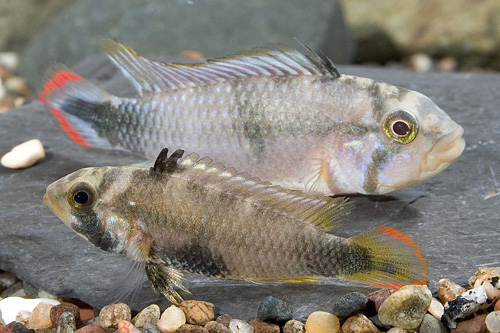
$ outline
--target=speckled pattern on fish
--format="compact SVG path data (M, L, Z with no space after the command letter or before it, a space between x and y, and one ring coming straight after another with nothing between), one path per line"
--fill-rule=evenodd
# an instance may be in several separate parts
M182 299L173 286L182 288L182 272L186 271L219 278L259 281L315 282L320 278L334 277L378 285L398 285L415 282L425 283L426 264L420 250L411 238L392 228L383 227L346 239L328 233L350 210L350 205L343 198L316 197L297 191L286 190L214 162L192 153L180 161L183 152L179 149L169 157L165 148L151 169L136 167L102 167L82 169L55 182L48 187L44 199L48 207L69 227L95 245L106 251L122 253L142 265L155 288L175 302Z
M417 92L364 78L340 74L330 60L322 58L310 50L305 53L280 45L243 52L231 57L213 59L201 64L165 64L141 58L123 43L101 39L100 44L111 59L141 94L140 99L120 98L109 94L65 68L56 67L38 99L49 105L65 130L73 140L83 145L101 148L123 149L151 159L165 146L211 156L215 159L287 188L305 191L312 194L333 195L352 193L383 194L432 177L450 165L464 150L463 129L427 97Z

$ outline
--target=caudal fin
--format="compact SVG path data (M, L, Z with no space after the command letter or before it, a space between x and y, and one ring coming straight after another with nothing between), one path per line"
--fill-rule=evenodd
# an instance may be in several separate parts
M59 65L51 70L44 86L43 90L38 97L39 101L51 107L52 113L57 119L63 129L73 141L83 146L103 148L112 148L107 139L99 136L95 129L94 123L96 118L95 113L99 112L102 108L102 104L111 98L111 95L99 88L95 85L87 81L77 74L64 67Z
M364 263L365 268L360 271L354 271L350 274L343 275L342 278L382 287L397 288L407 284L427 284L427 264L420 249L411 237L402 233L396 229L383 226L369 232L350 238L350 241L362 249L367 252L368 263Z

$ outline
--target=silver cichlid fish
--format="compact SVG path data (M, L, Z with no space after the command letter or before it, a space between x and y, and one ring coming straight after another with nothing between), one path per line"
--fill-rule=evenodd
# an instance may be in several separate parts
M186 291L182 284L183 270L218 278L261 281L315 282L322 277L333 277L384 286L395 286L411 283L425 283L427 267L420 250L411 238L392 228L382 227L348 239L326 233L350 211L350 205L342 198L314 197L299 191L290 191L252 177L245 173L237 174L235 169L228 168L207 158L199 159L198 154L191 154L181 160L184 151L178 150L169 157L165 148L160 154L152 168L128 167L98 167L79 170L49 185L44 198L45 203L64 223L93 244L107 251L121 253L144 266L147 276L156 290L176 303L182 299L173 287Z
M427 179L439 173L459 157L464 148L463 129L427 97L417 92L364 78L340 74L329 59L323 59L313 52L303 53L282 45L249 51L199 64L166 64L142 58L123 43L101 39L101 47L141 94L140 99L122 98L111 95L63 67L53 71L38 99L50 106L63 127L73 140L83 145L104 148L124 149L153 160L165 144L202 154L287 188L301 190L312 194L333 195L354 193L383 194Z

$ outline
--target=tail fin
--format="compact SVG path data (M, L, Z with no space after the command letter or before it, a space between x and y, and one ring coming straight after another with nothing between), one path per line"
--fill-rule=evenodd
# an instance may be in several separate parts
M111 146L106 138L100 137L94 128L93 123L96 118L94 114L99 111L103 103L110 99L112 96L95 85L85 80L77 74L72 72L63 66L58 66L51 70L43 90L38 96L38 100L52 108L52 112L59 122L64 131L68 134L73 141L83 146L103 148L111 148Z
M367 251L370 261L369 268L362 271L354 272L341 277L345 279L383 287L398 288L406 284L427 284L427 264L420 249L411 237L393 228L383 226L369 232L350 238L350 242Z

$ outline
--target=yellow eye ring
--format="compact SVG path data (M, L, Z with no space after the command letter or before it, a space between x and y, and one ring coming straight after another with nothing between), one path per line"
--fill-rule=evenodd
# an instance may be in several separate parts
M73 185L68 193L67 199L70 206L77 210L81 211L85 211L91 209L95 202L96 196L96 192L93 186L84 182Z
M419 127L418 121L414 115L408 111L404 110L397 110L388 115L385 119L383 123L383 127L384 131L388 138L392 140L401 144L407 144L412 142L416 137L418 133Z

